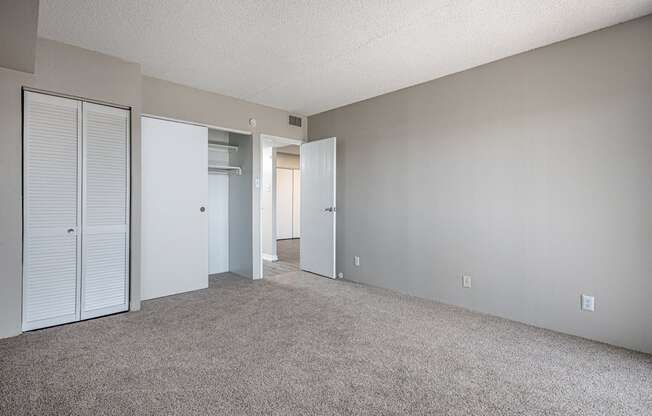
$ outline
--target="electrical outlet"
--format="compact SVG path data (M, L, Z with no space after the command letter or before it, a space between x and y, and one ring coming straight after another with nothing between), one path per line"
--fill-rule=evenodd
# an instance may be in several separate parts
M358 256L354 256L354 265L356 266L360 266L360 257Z
M338 278L341 279L344 277L343 273L341 272L338 273Z
M463 278L463 288L471 288L471 276L464 275Z
M595 301L594 296L581 294L581 309L584 311L594 312L595 310Z

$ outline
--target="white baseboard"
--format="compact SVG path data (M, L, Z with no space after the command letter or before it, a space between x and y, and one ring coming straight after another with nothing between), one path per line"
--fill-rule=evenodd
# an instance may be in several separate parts
M276 255L272 255L263 253L262 255L262 259L268 261L274 261L272 262L278 261L278 257Z

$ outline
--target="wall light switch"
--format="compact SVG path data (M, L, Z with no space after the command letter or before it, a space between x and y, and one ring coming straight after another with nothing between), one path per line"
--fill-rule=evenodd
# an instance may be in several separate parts
M471 276L464 275L463 278L463 287L466 288L471 288Z
M595 310L595 303L594 296L586 295L583 294L581 297L581 309L585 311L594 312Z
M358 256L354 256L354 262L355 266L360 266L360 257Z

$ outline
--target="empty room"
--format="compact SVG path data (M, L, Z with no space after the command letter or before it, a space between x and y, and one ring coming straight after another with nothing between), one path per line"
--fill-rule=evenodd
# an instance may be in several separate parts
M197 0L0 0L0 415L521 415L652 416L652 0L473 0L316 1Z

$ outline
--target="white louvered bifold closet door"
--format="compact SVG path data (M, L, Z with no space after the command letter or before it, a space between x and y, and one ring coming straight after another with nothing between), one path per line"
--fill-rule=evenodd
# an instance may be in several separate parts
M129 110L83 102L83 109L83 221L81 307L81 320L128 310L129 197Z
M70 322L79 319L79 309L81 268L80 262L81 240L80 236L81 212L81 201L79 197L81 189L81 102L58 97L26 92L24 98L24 174L23 205L24 209L23 286L23 305L22 328L27 330Z
M23 330L36 329L128 310L129 252L129 110L122 109L32 92L25 92L24 97L23 190L24 230L23 259Z

